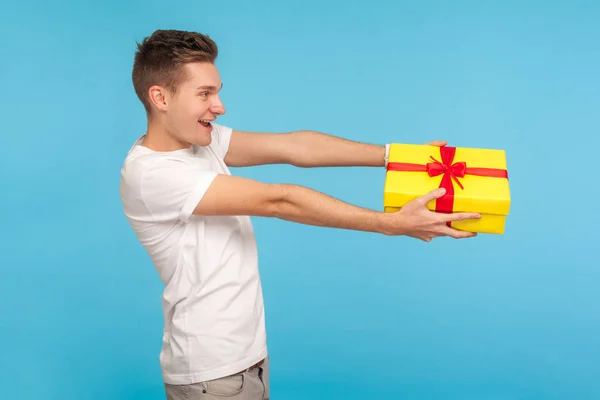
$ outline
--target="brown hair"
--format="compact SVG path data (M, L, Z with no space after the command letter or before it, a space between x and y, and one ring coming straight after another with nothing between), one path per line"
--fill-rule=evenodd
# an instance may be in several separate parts
M218 54L218 48L215 42L208 36L200 33L177 30L156 30L151 36L144 38L141 44L137 42L137 50L135 55L132 74L133 86L138 97L148 113L152 112L148 97L148 90L153 85L162 85L175 94L178 86L185 79L182 68L185 63L198 62L205 62L214 63Z

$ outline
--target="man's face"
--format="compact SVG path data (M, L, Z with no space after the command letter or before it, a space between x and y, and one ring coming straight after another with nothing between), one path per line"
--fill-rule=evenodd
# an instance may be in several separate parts
M220 115L225 114L225 109L219 97L219 92L222 86L221 80L216 66L211 63L188 63L183 67L186 78L179 86L175 96L170 96L166 115L168 130L178 141L205 146L211 143L212 122Z

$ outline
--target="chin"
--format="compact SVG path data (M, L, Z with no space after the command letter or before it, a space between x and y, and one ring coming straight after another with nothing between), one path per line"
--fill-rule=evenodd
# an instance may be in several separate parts
M206 140L201 140L196 142L195 144L196 144L203 147L211 144L212 140L210 138Z
M212 140L212 136L209 134L202 133L194 137L193 143L200 146L207 146L211 144Z
M193 143L200 146L208 146L212 141L212 129L206 129L205 127L201 127L201 129L198 129L195 133L194 137L193 138Z

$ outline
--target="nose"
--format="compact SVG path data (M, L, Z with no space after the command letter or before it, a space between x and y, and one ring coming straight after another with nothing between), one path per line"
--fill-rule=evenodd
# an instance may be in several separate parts
M210 108L210 111L215 114L219 115L223 115L226 111L224 106L222 102L218 96L216 96Z

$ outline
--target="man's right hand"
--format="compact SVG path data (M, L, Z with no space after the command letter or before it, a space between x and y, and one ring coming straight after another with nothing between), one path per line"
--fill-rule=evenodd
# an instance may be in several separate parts
M428 242L437 237L444 236L449 236L455 238L468 238L476 236L475 233L458 230L447 226L447 222L481 218L481 215L477 213L454 213L450 214L438 213L429 210L426 206L429 202L441 197L445 194L445 190L441 188L432 191L408 203L396 212L387 214L389 218L390 229L388 235L404 235L419 239Z

